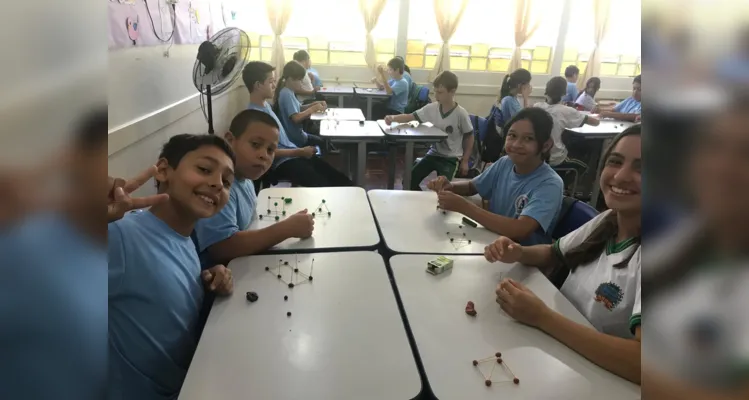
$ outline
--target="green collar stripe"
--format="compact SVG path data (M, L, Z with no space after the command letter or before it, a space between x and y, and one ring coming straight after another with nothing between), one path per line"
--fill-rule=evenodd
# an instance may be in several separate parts
M447 112L445 113L442 112L442 108L439 104L438 107L442 120L448 117L458 106L458 103L456 102L455 106Z
M625 250L633 245L637 243L638 239L639 238L633 237L619 243L614 243L613 239L609 241L606 251L608 255L619 253Z

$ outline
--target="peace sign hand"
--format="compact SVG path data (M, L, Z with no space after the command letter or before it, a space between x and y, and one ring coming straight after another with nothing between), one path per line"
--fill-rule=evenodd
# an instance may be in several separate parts
M133 178L127 181L121 178L115 178L109 177L110 185L110 189L108 195L108 207L107 211L108 223L121 219L127 211L149 207L163 202L169 199L168 194L159 194L151 196L136 198L130 197L130 194L147 182L157 173L157 168L155 165L150 167Z

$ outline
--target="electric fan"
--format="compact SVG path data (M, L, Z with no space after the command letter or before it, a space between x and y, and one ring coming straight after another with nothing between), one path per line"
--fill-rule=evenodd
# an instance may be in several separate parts
M214 35L208 40L200 44L193 72L193 81L196 88L201 94L200 99L201 108L208 123L209 134L214 134L211 96L220 94L229 89L239 76L249 57L250 49L250 39L245 32L237 28L225 28Z

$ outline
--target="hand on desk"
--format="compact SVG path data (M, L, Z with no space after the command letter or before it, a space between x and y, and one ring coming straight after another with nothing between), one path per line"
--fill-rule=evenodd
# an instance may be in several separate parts
M387 125L391 125L394 121L394 116L392 115L389 115L385 116L384 120Z
M222 265L217 265L201 272L201 278L208 291L214 292L219 295L230 295L233 291L233 279L231 270Z
M446 191L452 191L452 185L446 177L442 176L438 176L437 178L432 180L427 183L427 189L437 192Z
M451 211L460 213L464 213L466 206L470 205L469 201L462 196L458 195L451 191L447 190L443 190L438 193L438 206L442 209L447 211Z
M312 236L315 222L311 214L309 214L307 208L290 216L286 219L280 222L287 231L287 236L302 239L308 238Z
M496 240L491 244L485 247L484 255L486 260L493 263L493 262L514 263L519 262L523 253L523 247L511 239L501 235L500 238Z
M506 278L499 283L496 289L496 301L507 314L518 321L533 327L538 327L551 312L547 305L541 300L529 289L519 282Z

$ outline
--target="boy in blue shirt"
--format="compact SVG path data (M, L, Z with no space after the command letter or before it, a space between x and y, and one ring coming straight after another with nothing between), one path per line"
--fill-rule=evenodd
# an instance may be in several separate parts
M499 159L480 175L471 181L450 183L445 177L440 176L428 184L429 189L438 192L438 206L443 209L460 213L476 221L491 231L525 245L544 244L551 243L550 235L555 225L561 206L563 195L563 183L561 178L546 162L553 143L551 136L553 125L553 118L545 111L538 108L526 108L517 113L506 126L506 136L505 149L508 155ZM472 196L478 193L482 198L490 200L489 211L485 210L461 196Z
M232 120L229 132L224 136L236 154L235 181L231 188L228 202L219 213L210 218L200 220L196 225L193 237L199 252L204 267L228 262L237 257L257 254L291 237L304 238L311 237L315 222L306 209L291 215L274 224L260 230L248 230L255 213L257 198L252 180L260 178L270 167L279 138L279 128L274 119L266 113L255 110L243 110Z
M379 111L375 113L377 119L381 119L388 115L396 115L403 114L408 103L409 89L408 83L403 77L405 64L403 60L397 57L390 60L388 63L387 75L391 78L387 79L385 68L379 64L377 69L379 76L377 80L377 84L380 89L384 89L390 97L388 101L381 106Z
M579 76L580 71L578 67L574 65L569 65L565 70L565 78L567 81L567 87L565 95L562 98L562 103L568 105L572 105L576 101L578 94L577 83Z
M198 340L199 315L205 289L225 296L232 292L233 284L230 271L220 264L202 272L196 250L190 236L198 219L214 216L227 203L234 178L234 153L225 140L213 135L183 135L172 136L160 154L155 177L159 193L167 194L169 199L153 206L149 210L126 214L121 220L108 224L109 265L108 304L109 326L109 366L108 399L175 399L178 395Z
M631 96L619 103L610 111L602 111L599 116L606 118L612 118L616 120L638 122L641 112L641 75L637 75L633 81L633 91Z

